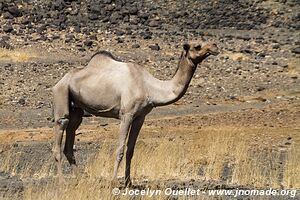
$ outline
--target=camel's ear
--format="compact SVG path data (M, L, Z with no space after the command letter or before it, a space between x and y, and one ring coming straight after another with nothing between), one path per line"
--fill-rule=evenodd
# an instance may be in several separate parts
M183 45L183 49L186 51L188 51L190 49L190 45L186 43Z

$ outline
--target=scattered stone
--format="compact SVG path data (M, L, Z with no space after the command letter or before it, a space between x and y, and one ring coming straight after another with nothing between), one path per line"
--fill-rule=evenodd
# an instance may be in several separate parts
M280 44L272 44L272 48L275 49L279 49L280 48Z
M137 7L129 7L129 13L132 15L137 15L138 14L138 10Z
M257 54L258 57L263 58L267 55L263 52L261 52Z
M298 79L298 76L296 75L292 75L291 78L294 79Z
M20 98L18 101L18 104L22 105L23 106L24 106L26 102L24 98Z
M90 47L93 45L93 41L89 40L85 40L84 43L85 46Z
M57 10L60 11L64 9L66 5L64 0L54 0L52 3L52 8L53 10Z
M4 12L2 16L3 16L4 19L13 19L14 17L8 12Z
M5 41L6 40L0 39L0 48L12 49L12 46Z
M155 20L151 21L149 23L150 28L151 27L157 27L161 24L157 21Z
M125 34L126 33L122 30L116 30L115 33L117 36L121 36Z
M15 17L19 17L23 15L22 14L18 7L14 5L9 7L8 6L8 11L11 15Z
M13 29L12 25L8 24L8 25L3 26L3 31L7 33L14 31L13 30Z
M259 86L255 89L258 91L262 91L266 89L266 88L262 86Z
M66 34L65 41L67 43L68 43L74 40L75 38L76 37L72 34L68 34L67 36Z
M291 50L291 52L296 54L300 54L300 46L298 47L297 47Z
M110 17L110 20L111 24L116 24L120 23L120 20L121 22L123 18L122 15L121 16L118 12L114 12Z
M90 14L89 14L88 18L91 20L95 20L99 19L97 14L92 13Z
M144 39L152 39L152 33L150 32L143 32L140 34L143 38Z
M116 42L120 43L124 43L124 39L119 37L115 39L118 41Z
M137 44L134 44L133 43L132 48L140 48L140 45L136 43Z
M160 46L157 44L153 45L151 45L148 47L152 50L159 51L160 50Z

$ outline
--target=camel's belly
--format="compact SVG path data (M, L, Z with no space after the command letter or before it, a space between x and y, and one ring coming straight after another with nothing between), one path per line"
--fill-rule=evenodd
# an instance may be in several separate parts
M119 116L120 110L119 106L109 107L111 108L99 107L91 107L91 105L87 105L83 102L81 102L77 100L78 101L74 101L74 105L75 107L79 107L86 111L88 113L95 116L105 117L119 119Z

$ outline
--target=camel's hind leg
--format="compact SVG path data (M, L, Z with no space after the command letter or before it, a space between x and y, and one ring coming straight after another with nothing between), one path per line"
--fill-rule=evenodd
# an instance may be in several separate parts
M74 147L75 133L76 131L80 125L82 121L82 119L84 112L81 108L70 108L70 113L69 122L66 131L66 138L65 142L64 153L68 161L72 168L73 173L75 170L76 172L76 163L75 159L73 145Z
M55 140L53 148L53 153L57 166L58 173L60 181L64 181L63 176L61 163L62 159L62 145L63 133L66 128L67 128L69 121L69 92L68 85L63 78L58 84L54 86L53 91L53 95L54 99L53 103L54 109L54 115L55 125L54 129L55 133Z

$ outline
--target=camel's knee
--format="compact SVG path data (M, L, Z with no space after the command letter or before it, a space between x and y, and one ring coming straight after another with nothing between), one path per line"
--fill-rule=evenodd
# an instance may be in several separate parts
M119 150L118 148L116 160L119 162L121 162L124 156L124 148L120 148Z
M121 153L117 155L117 161L120 162L122 161L124 154L125 153Z

